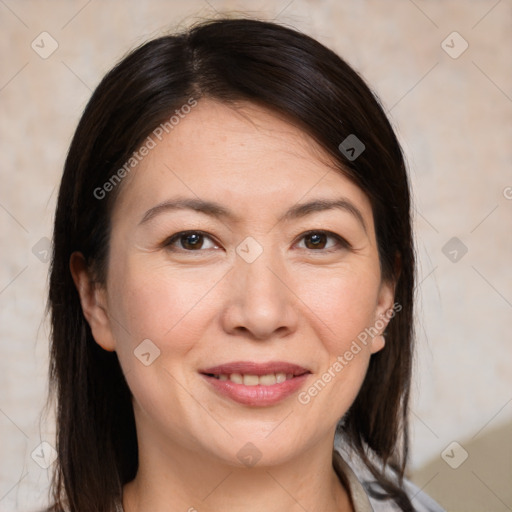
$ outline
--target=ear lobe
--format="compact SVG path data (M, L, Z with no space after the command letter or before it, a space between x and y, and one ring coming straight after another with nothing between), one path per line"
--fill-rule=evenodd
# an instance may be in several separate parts
M383 334L392 316L390 313L393 309L394 303L395 283L390 281L383 281L380 286L376 311L376 316L374 324L375 328L378 332L373 338L371 352L374 353L383 349L385 345L385 339Z
M70 270L79 295L83 313L91 329L95 341L104 349L108 351L115 351L115 341L112 332L108 312L105 289L95 281L82 253L78 252L73 252L70 258Z
M377 335L372 338L371 353L373 354L383 349L385 345L385 339L383 335Z

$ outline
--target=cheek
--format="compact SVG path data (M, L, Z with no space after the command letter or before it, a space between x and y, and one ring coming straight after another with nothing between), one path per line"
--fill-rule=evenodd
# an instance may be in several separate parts
M151 339L162 351L171 341L174 354L178 354L188 351L194 344L203 323L208 321L204 306L208 290L214 286L216 278L188 269L180 271L147 267L135 264L119 267L112 274L111 302L109 307L115 320L113 324L114 334L120 351L133 350L143 339ZM193 315L194 322L189 321Z
M323 333L321 337L325 347L331 356L342 354L360 334L374 322L378 295L378 279L371 271L365 273L349 271L337 272L327 271L323 273L318 273L311 279L304 280L298 289L298 294L317 319L316 323Z
M109 304L114 320L112 325L116 342L116 351L129 386L137 403L152 417L159 417L161 422L171 425L176 422L170 411L179 410L185 415L194 405L187 390L191 387L188 382L187 366L182 364L193 351L200 351L201 334L210 321L212 312L209 308L208 292L220 278L189 269L172 270L168 267L164 268L137 263L128 261L125 265L120 265L111 273L110 300ZM143 356L146 352L150 354L146 357L147 367ZM161 407L164 402L169 407Z
M342 416L354 401L365 378L371 355L371 342L364 330L373 325L378 294L378 277L370 269L365 273L351 271L337 272L325 272L324 276L317 274L315 279L304 281L298 292L310 309L309 317L316 326L318 337L321 341L324 355L321 366L308 386L298 397L299 403L308 407L311 414L325 415L325 410L329 410L332 423Z

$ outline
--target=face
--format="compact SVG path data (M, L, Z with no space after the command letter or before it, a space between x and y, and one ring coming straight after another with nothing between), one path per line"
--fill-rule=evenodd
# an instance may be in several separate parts
M365 330L376 326L383 332L381 316L393 306L393 286L382 281L370 201L358 187L329 165L326 155L302 131L266 111L248 103L235 108L204 99L165 136L124 180L114 208L106 285L90 291L86 272L72 265L84 310L96 341L106 350L116 350L132 394L138 433L149 437L163 449L193 452L239 466L246 449L267 464L278 464L333 436L335 425L355 399L363 381L372 354L383 348L383 337L364 337Z

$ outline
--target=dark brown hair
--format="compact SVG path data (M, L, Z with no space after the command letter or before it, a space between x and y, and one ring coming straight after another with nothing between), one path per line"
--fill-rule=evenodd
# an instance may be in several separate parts
M413 333L414 254L411 227L409 184L401 148L381 105L362 78L340 57L309 36L275 23L244 19L223 19L206 21L182 33L153 39L128 54L103 78L88 103L74 135L65 164L55 218L49 297L52 325L49 397L57 398L57 458L51 487L53 510L108 512L120 497L123 485L135 477L138 465L138 451L131 395L115 353L99 348L84 317L69 267L71 253L81 251L101 283L106 277L110 230L110 214L120 186L99 200L96 191L119 170L153 130L190 99L212 98L227 103L243 100L253 102L289 119L312 137L330 155L340 171L362 189L371 200L383 278L396 282L395 299L403 308L388 324L385 349L373 355L361 391L339 427L389 496L404 510L414 510L401 485L407 458L407 410L410 386ZM355 135L366 148L355 160L338 146L350 135ZM394 468L393 479L383 468Z

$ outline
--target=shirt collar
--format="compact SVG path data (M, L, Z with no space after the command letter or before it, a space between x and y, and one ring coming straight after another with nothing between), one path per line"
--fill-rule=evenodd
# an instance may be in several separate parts
M355 512L374 512L368 497L361 483L352 469L345 461L337 449L333 449L333 466L341 482L349 493L352 503Z

